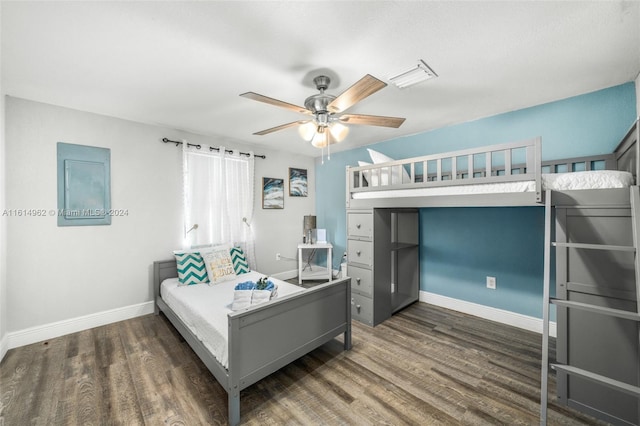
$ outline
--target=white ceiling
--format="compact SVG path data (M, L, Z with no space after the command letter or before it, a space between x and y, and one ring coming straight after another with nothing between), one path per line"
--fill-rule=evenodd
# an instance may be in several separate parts
M351 108L347 112L406 117L405 123L398 129L351 125L350 136L333 150L348 149L598 90L634 80L640 71L640 2L446 1L296 2L292 1L128 2L1 2L2 90L4 94L137 121L221 137L221 143L239 141L256 145L316 156L321 152L300 139L294 127L265 136L255 136L251 133L306 117L297 113L237 96L252 91L298 105L317 91L311 81L321 68L335 78L328 92L337 95L368 73L385 81L392 71L412 65L423 58L440 77L403 90L390 85Z

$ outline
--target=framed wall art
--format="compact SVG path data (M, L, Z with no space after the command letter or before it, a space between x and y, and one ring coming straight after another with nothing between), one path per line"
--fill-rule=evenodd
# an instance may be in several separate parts
M289 195L297 197L307 197L308 193L308 189L307 170L305 169L293 168L289 168Z
M57 147L57 199L58 203L57 221L59 226L111 225L110 178L110 149L58 142Z
M263 177L262 194L262 204L263 209L284 209L284 179L276 178Z

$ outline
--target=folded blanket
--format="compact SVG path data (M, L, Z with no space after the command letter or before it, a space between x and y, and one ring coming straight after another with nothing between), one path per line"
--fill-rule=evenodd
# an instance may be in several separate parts
M234 299L230 309L234 311L247 308L251 306L266 302L273 298L277 297L277 286L271 280L262 279L257 283L250 281L239 283L234 288Z
M234 291L234 297L233 302L231 308L234 311L250 307L251 306L252 294L253 290L238 290Z
M269 301L271 298L271 291L267 290L253 290L252 293L251 301L251 305L255 305Z

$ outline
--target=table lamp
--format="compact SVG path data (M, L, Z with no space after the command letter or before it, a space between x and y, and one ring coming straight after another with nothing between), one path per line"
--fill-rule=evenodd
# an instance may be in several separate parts
M314 243L312 241L312 230L316 228L316 216L312 215L305 215L303 221L303 234L306 238L306 243L310 244Z

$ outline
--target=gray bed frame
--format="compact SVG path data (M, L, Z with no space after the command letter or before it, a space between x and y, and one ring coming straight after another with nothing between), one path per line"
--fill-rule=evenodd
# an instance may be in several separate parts
M351 209L394 208L461 207L544 206L544 191L542 185L542 173L574 172L580 168L591 171L596 162L603 162L606 170L628 170L635 176L638 159L634 145L623 140L613 153L556 160L541 161L541 137L524 141L403 159L385 163L357 167L347 166L346 171L346 208ZM374 191L383 193L390 190L405 190L496 183L518 182L519 181L534 181L536 190L531 192L492 193L416 196L385 198L357 199L352 196L357 193ZM377 176L380 182L382 173L401 175L402 168L408 171L409 180L394 180L385 185L374 186L368 185L366 176ZM524 162L512 163L512 157L525 156ZM436 172L429 172L426 176L417 172L419 170L430 170L436 168ZM478 158L485 161L485 166L477 167ZM491 161L492 156L501 158L497 165ZM471 174L467 170L474 170Z
M240 391L251 385L341 334L344 334L344 349L348 351L351 347L351 308L350 279L346 278L319 285L301 292L281 297L253 308L228 314L228 369L223 366L164 301L160 293L160 285L164 279L177 277L176 260L154 261L154 286L155 314L163 313L202 361L228 394L228 423L234 426L240 422Z
M540 162L540 139L406 159L359 167L346 167L346 209L373 209L439 207L520 206L545 206L545 265L543 313L543 353L541 377L541 424L546 424L547 399L549 320L549 300L557 305L557 341L556 365L558 402L614 424L640 425L640 263L638 251L640 242L640 220L632 226L633 210L640 212L640 198L636 173L640 170L639 127L637 119L611 154ZM605 169L628 171L634 176L634 184L631 188L558 191L542 191L541 173L571 172L579 162L584 170L590 170L595 161L605 161ZM475 194L358 199L352 197L358 192L394 190L516 181L533 180L536 184L536 191L527 193ZM496 151L504 157L502 166L496 167L487 160L485 167L477 168L477 155L488 159ZM556 263L556 299L550 298L549 277L553 259ZM526 163L517 166L511 164L513 150L526 151ZM370 185L366 177L377 177L380 184L384 172L391 182L378 186ZM612 319L591 312L617 308ZM555 228L555 259L551 258L551 228ZM575 302L590 304L586 314L575 306ZM617 251L623 246L621 253L596 254L601 250ZM604 376L604 380L594 380L592 371ZM399 179L403 169L407 171L409 178ZM419 175L418 171L430 171L435 168L436 172ZM589 373L576 372L576 365ZM635 254L627 246L635 247Z

